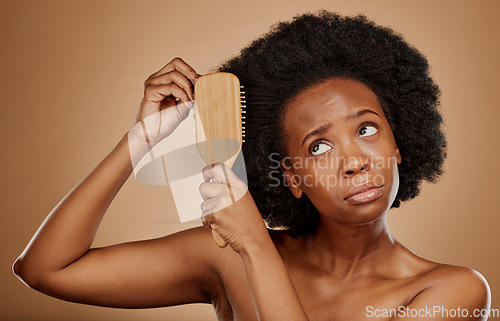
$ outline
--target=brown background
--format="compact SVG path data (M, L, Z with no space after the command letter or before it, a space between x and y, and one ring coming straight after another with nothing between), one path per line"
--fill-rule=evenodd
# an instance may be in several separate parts
M0 263L1 297L1 319L10 320L216 320L211 305L197 305L145 310L125 310L87 306L54 299L27 288L12 274L11 267L45 217L67 192L84 177L114 146L133 123L144 80L175 56L181 56L202 74L232 55L279 20L288 19L296 14L323 8L347 14L364 13L380 24L395 28L429 58L433 76L442 89L442 103L449 143L449 155L442 180L436 185L424 184L420 197L389 213L389 222L393 235L417 253L432 260L474 268L485 276L492 289L492 308L500 308L500 260L497 249L500 242L498 193L499 171L499 125L498 88L500 47L498 42L500 1L289 1L213 1L2 1L0 9L1 39L0 97L1 181L0 201L2 254ZM193 226L199 223L179 224L168 209L171 203L166 187L142 186L132 178L127 181L105 216L95 241L98 246L155 237Z

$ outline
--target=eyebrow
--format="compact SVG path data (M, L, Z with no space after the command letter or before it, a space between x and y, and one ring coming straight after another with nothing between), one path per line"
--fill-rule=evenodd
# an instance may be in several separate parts
M321 126L312 131L305 136L302 142L301 146L305 144L306 141L312 137L320 134L323 133L333 126L332 122ZM350 114L345 118L348 120L353 119L361 116L367 113L371 113L376 115L380 117L376 112L370 109L362 109L354 112Z

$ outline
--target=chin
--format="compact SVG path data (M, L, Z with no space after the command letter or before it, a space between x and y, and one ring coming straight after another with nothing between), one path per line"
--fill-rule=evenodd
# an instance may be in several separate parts
M346 202L343 206L341 210L335 214L335 213L330 217L335 217L339 222L347 224L369 224L378 220L386 214L390 207L395 197L391 197L393 193L383 193L381 196L374 200L366 203L360 204L351 204ZM339 212L342 215L338 215Z
M387 213L394 201L396 197L399 185L399 176L395 175L388 181L384 185L379 196L375 199L364 203L356 204L345 200L331 199L329 204L319 202L313 203L319 211L322 217L327 220L334 220L344 224L361 225L369 224L377 221Z
M378 220L385 215L388 209L389 205L384 202L379 202L373 201L360 205L351 205L347 208L343 216L343 222L350 224L369 224ZM381 201L383 200L377 199Z

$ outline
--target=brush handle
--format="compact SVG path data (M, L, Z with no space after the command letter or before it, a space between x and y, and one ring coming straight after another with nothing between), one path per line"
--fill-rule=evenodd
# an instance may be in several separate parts
M226 247L228 244L227 242L223 240L223 239L216 231L212 229L212 235L214 240L219 247L222 248ZM233 205L235 202L235 200L230 183L229 182L228 176L226 170L224 166L222 166L225 178L229 191Z
M214 230L212 228L212 236L216 244L221 248L227 247L228 243L224 241L220 235Z

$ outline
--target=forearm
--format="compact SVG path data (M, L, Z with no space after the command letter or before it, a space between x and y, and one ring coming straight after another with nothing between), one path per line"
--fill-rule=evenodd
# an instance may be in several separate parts
M240 253L243 260L257 315L259 320L273 320L271 321L285 320L289 321L308 320L307 316L299 300L285 266L271 239L264 240L263 244L250 250L243 251Z
M89 249L93 241L99 225L108 207L132 171L128 145L128 138L126 134L115 147L99 165L65 196L62 200L51 212L40 227L16 263L15 269L18 274L37 277L41 274L59 270L67 266L85 254Z

